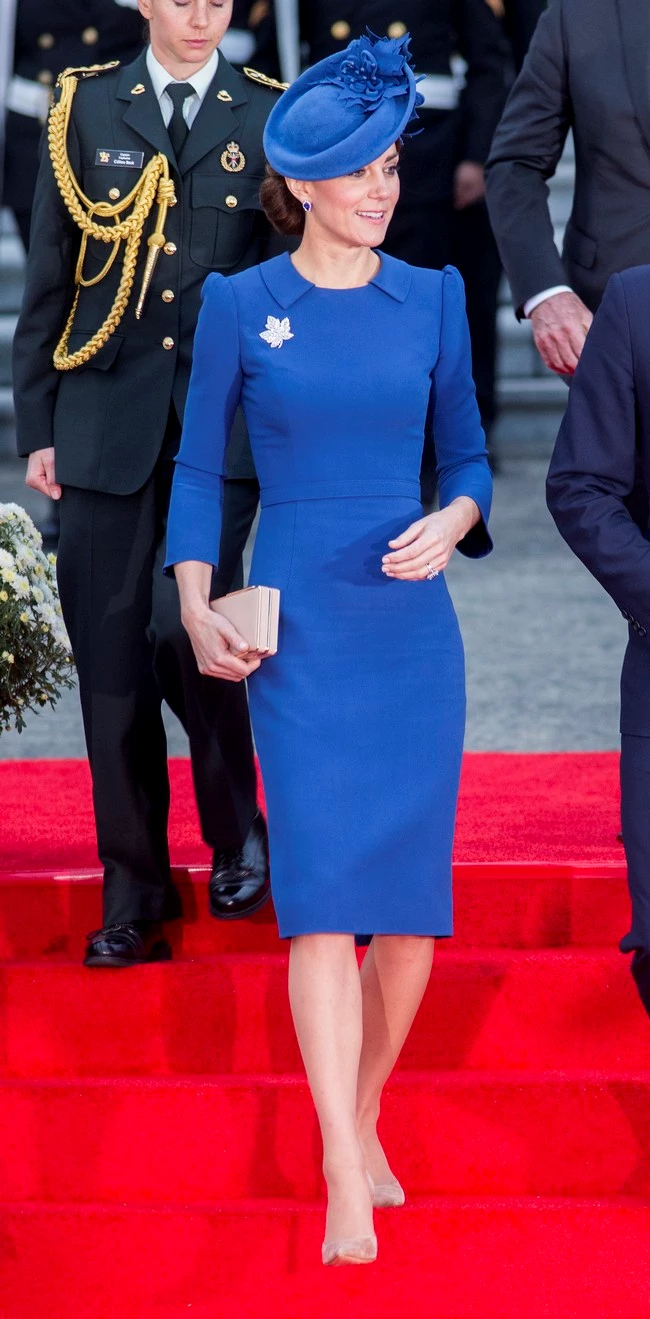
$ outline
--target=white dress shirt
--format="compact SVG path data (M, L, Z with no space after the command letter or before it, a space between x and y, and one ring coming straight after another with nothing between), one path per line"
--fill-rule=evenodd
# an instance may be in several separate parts
M183 116L188 127L191 128L218 67L219 53L216 49L206 64L185 79L175 79L157 59L150 44L146 54L146 62L154 92L158 100L165 126L169 125L173 112L173 102L165 90L170 82L190 82L196 91L185 99L183 105Z
M574 292L569 285L557 285L549 288L533 296L524 303L523 312L525 318L529 317L534 309L544 301L561 292Z

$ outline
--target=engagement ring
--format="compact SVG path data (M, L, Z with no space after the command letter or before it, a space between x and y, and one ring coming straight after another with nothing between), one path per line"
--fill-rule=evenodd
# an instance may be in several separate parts
M425 566L426 570L426 577L429 581L435 578L439 575L439 570L435 570L431 564L427 563Z

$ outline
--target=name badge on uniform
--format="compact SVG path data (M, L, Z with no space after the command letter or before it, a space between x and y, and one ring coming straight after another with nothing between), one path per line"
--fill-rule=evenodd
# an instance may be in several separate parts
M138 151L122 150L105 148L96 150L95 165L109 166L126 168L143 169L144 151Z

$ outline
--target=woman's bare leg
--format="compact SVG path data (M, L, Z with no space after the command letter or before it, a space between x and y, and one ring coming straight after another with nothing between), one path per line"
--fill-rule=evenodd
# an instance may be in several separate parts
M357 1096L357 1126L369 1174L376 1185L390 1183L394 1178L376 1132L383 1088L393 1070L423 997L430 976L435 941L427 936L374 936L364 960L360 976L362 992L363 1038L359 1069Z
M328 1189L328 1206L325 1239L329 1241L372 1236L373 1231L372 1209L364 1159L357 1129L357 1088L362 1038L362 1002L360 978L353 935L313 934L292 939L289 978L289 992L294 1024L319 1122L323 1141L323 1167Z

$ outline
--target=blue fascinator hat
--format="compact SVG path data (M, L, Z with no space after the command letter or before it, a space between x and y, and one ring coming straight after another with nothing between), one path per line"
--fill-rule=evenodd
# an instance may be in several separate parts
M347 48L320 61L303 73L277 101L268 119L264 134L264 149L270 165L281 175L301 180L324 180L349 174L378 158L403 134L423 98L417 93L415 76L410 64L409 33L398 39L377 37L369 32L350 43Z

